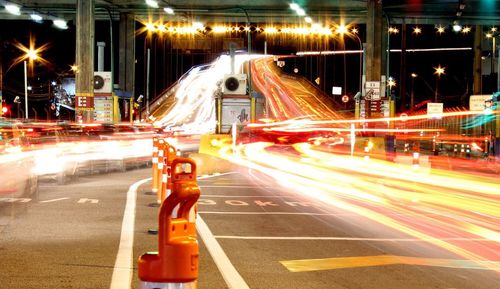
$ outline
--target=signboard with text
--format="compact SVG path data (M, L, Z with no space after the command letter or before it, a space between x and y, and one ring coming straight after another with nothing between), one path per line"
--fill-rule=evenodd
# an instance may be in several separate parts
M472 111L484 111L486 107L486 103L487 101L491 101L493 99L493 95L491 94L489 95L471 95L469 101L469 110Z
M94 104L94 97L86 96L76 96L76 110L93 110Z
M442 117L443 111L443 103L427 103L427 116L433 118L438 118Z
M251 107L251 103L250 98L222 98L222 128L221 126L222 132L229 132L233 123L235 123L238 125L246 125L250 121Z
M94 99L94 119L96 122L100 122L107 123L113 122L113 98L110 96L95 96Z
M365 86L365 95L367 99L372 100L380 100L381 96L380 95L380 82L378 81L366 81Z

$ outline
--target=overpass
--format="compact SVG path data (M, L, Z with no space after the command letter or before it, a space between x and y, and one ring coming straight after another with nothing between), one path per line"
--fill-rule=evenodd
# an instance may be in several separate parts
M95 43L87 40L95 38L94 21L107 21L118 24L118 31L110 26L110 35L119 34L119 43L110 42L111 51L119 51L111 56L112 70L115 66L114 61L119 62L118 71L112 71L112 81L118 89L132 95L136 94L136 68L134 64L137 58L134 40L138 29L149 22L176 23L189 27L193 22L202 23L204 31L212 31L218 23L230 23L250 28L246 33L239 33L241 46L251 51L257 49L253 43L258 25L269 23L284 25L307 25L307 18L322 23L324 27L333 31L343 22L362 24L366 25L365 49L366 81L381 81L382 76L387 74L387 63L388 29L393 24L428 24L451 25L456 24L479 25L476 30L479 34L482 30L481 25L488 26L498 24L499 6L495 1L482 0L466 1L408 1L404 4L399 1L376 1L372 0L358 1L312 1L308 3L297 2L301 10L299 14L291 8L289 1L212 1L156 1L158 7L149 6L143 1L136 0L128 1L111 0L107 1L75 1L62 0L54 1L11 1L0 1L2 5L16 5L20 9L18 15L14 15L5 9L0 10L0 19L22 19L31 20L32 15L37 15L44 20L63 20L76 27L76 64L79 72L76 76L76 103L82 105L77 108L78 113L87 121L91 120L94 92L93 73L97 70L94 66ZM480 63L481 51L476 48L475 57L476 66ZM475 89L480 86L480 74L475 73ZM117 114L117 102L115 97L115 113L114 122L118 121ZM402 94L405 94L406 84L401 82ZM0 73L0 90L2 90L2 73ZM195 45L208 39L201 38ZM474 46L478 46L479 39Z

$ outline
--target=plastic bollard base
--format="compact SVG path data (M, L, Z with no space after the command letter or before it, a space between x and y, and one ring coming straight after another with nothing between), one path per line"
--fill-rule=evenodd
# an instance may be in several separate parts
M197 289L197 283L196 281L187 283L162 283L152 282L142 281L141 280L139 289Z

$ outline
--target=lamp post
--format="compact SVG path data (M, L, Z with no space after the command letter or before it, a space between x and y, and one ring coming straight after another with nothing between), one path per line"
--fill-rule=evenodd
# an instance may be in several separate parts
M500 35L495 27L490 30L490 32L486 33L486 38L487 38L492 40L491 63L491 75L494 75L495 71L495 62L497 61L498 63L498 67L500 67L500 61L497 60L496 59L496 48L497 46L496 41L496 37ZM493 85L493 89L495 89L500 92L500 68L498 68L497 71L497 81L496 85ZM494 79L492 82L494 83Z
M44 46L43 46L37 49L35 49L33 44L31 40L30 41L30 47L28 48L21 45L15 45L19 48L26 53L19 58L18 57L17 63L23 61L24 71L24 83L25 105L25 118L28 119L28 80L27 82L28 74L28 60L30 65L32 65L35 61L39 60L44 61L40 57L38 53L46 47Z
M445 74L445 68L447 67L441 67L441 65L438 65L438 67L434 67L435 71L434 73L436 76L436 82L435 91L434 102L437 103L438 97L438 85L441 74Z
M411 73L411 94L410 98L411 96L410 103L410 109L413 109L414 105L414 82L416 77L417 79L418 75L415 73Z

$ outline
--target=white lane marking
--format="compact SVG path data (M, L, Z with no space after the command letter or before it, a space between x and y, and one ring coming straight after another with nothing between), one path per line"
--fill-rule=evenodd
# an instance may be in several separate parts
M228 211L198 211L198 213L203 214L211 214L232 215L298 215L317 216L338 216L338 214L325 213L299 212L254 212Z
M110 289L126 289L131 288L131 283L134 265L133 262L133 246L134 236L135 214L137 190L139 186L151 180L153 178L148 178L137 182L130 186L127 194L127 198L122 225L119 247L113 271Z
M223 176L231 174L238 174L238 172L227 172L225 173L219 173L211 175L207 175L199 176L197 178L198 180L202 180L211 178Z
M240 188L245 189L249 188L258 189L273 189L273 187L256 186L248 185L200 185L201 188L236 188L236 189Z
M196 221L197 230L200 236L208 250L212 258L222 275L229 289L249 289L249 287L233 265L223 250L206 224L199 215Z
M271 211L263 212L229 211L198 211L198 213L203 214L210 214L233 215L297 215L318 216L322 216L345 217L358 217L358 214L350 213L325 213L303 212L269 212ZM393 213L386 216L420 216L424 215L429 216L436 215L434 214L427 214L413 213L415 214L410 213L406 214L397 213Z
M217 239L226 239L249 240L317 240L340 241L356 241L379 242L427 242L427 239L407 238L372 238L350 237L321 237L305 236L301 237L273 236L237 236L219 235L215 235L214 238ZM494 240L487 239L481 238L443 238L439 240L452 241L480 241L493 242Z
M93 204L96 204L100 201L97 199L90 199L86 198L82 198L77 202L81 204L84 203L89 202Z
M289 198L298 199L297 197L291 196L284 196L286 195L280 196L273 196L253 195L210 195L202 194L201 197L203 199L212 197L215 198L264 198Z
M47 203L60 201L69 199L68 197L64 197L62 198L52 199L48 200L40 201L40 203Z

